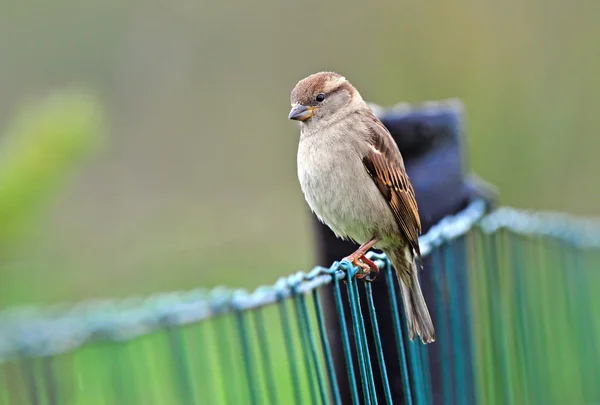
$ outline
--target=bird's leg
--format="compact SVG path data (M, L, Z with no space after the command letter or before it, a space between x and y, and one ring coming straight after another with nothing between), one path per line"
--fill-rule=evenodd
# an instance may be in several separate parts
M379 275L379 269L375 262L369 259L364 255L359 258L360 262L358 263L363 270L363 272L359 273L355 276L358 279L363 279L370 282L374 281Z
M355 252L348 256L343 259L350 261L354 266L359 267L362 271L354 276L358 279L362 279L368 276L368 281L372 281L378 276L379 270L376 264L365 256L366 252L373 246L378 242L377 238L373 238L360 246ZM374 272L374 277L369 275Z

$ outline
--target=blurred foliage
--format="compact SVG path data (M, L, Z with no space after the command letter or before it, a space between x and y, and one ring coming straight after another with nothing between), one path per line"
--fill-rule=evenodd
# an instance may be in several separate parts
M20 111L4 136L0 145L0 221L0 244L3 248L2 253L6 254L11 244L25 233L32 224L36 212L47 204L49 197L53 196L67 175L98 146L100 139L101 117L97 101L86 92L60 92Z
M102 95L109 118L109 146L102 158L93 162L40 220L40 231L1 268L0 304L73 300L93 296L119 296L226 283L233 286L255 286L313 264L308 211L296 180L297 127L287 120L290 90L299 79L317 70L338 70L357 86L366 99L383 105L455 97L463 99L467 114L467 151L471 165L481 176L499 187L503 203L526 208L563 210L581 214L600 214L600 190L597 179L600 118L595 109L600 103L599 1L528 1L482 2L463 0L454 2L302 3L268 1L243 3L132 1L77 2L66 0L50 3L34 0L27 3L3 1L0 21L0 122L9 121L14 102L62 84L86 83Z

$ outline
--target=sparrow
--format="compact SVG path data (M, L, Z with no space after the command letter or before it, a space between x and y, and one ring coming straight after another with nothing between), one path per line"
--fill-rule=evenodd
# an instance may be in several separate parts
M419 282L416 258L421 259L418 239L421 227L414 190L405 170L403 159L398 147L389 132L354 87L340 74L333 72L319 72L300 80L291 92L291 109L288 118L300 122L300 137L297 155L298 178L306 201L319 220L327 225L338 238L353 240L361 246L346 259L361 270L355 277L370 279L377 275L378 269L375 263L365 257L366 252L373 247L384 251L394 267L400 285L410 340L418 335L425 344L435 341L435 330Z

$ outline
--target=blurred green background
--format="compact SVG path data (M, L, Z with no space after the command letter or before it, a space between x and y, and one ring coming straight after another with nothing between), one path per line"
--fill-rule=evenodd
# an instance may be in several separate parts
M500 188L503 203L533 209L551 209L589 215L600 214L599 170L600 96L600 3L596 1L458 2L388 2L383 4L272 1L244 2L72 1L0 1L0 168L12 149L11 134L20 133L19 110L53 92L76 85L88 89L69 98L56 114L84 118L79 130L86 141L67 154L64 180L32 221L26 221L0 242L0 306L186 289L221 284L250 287L273 282L277 276L311 268L313 261L309 214L296 180L297 127L287 120L289 93L298 80L318 70L335 70L347 76L367 100L384 105L457 97L466 104L469 160L474 171Z

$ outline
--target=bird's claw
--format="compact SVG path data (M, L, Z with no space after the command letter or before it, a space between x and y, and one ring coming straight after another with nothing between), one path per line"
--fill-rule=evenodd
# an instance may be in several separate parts
M363 280L370 282L374 281L379 275L379 270L378 266L364 255L357 258L350 257L344 258L349 261L356 267L359 269L355 276L356 279Z

